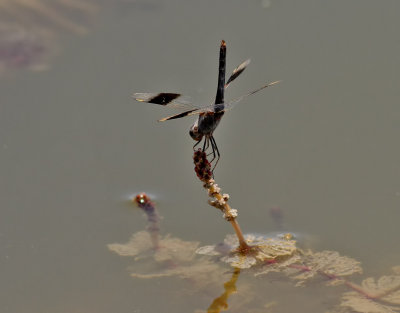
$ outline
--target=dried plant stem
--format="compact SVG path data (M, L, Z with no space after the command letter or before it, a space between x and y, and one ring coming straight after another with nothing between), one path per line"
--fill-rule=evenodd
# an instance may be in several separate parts
M194 151L193 161L194 160L196 174L200 180L204 183L203 186L208 192L210 198L208 202L210 205L215 207L221 210L225 219L230 222L235 231L236 234L239 241L239 252L245 254L250 251L250 247L245 240L243 234L237 221L237 210L231 208L227 202L229 199L229 194L222 194L220 189L213 178L213 173L211 169L211 163L207 160L207 156L205 152L201 149Z
M215 182L214 179L210 179L204 183L204 188L206 188L210 197L214 199L209 200L209 204L221 210L224 214L224 218L231 223L238 238L239 242L239 252L246 253L250 248L245 240L237 219L237 214L238 216L237 210L231 208L231 207L227 202L229 198L229 194L221 194L221 190Z
M230 221L232 226L234 229L239 241L239 247L240 251L244 252L249 250L249 247L243 236L243 234L238 223L236 219Z
M225 217L231 224L238 238L240 246L240 249L245 249L249 248L245 240L239 224L236 218L236 216L232 216L228 213L233 211L229 204L228 205L225 201L224 209L223 210ZM218 200L223 199L220 194L215 195L215 196Z

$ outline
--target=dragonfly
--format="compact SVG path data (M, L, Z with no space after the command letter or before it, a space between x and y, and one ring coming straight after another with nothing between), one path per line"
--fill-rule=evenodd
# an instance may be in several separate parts
M214 103L210 105L202 106L196 106L189 101L182 94L161 92L162 93L134 93L133 96L136 101L156 104L168 107L176 107L184 109L183 112L159 119L160 122L191 116L197 115L197 118L193 125L190 127L189 134L196 143L193 147L194 151L204 138L202 151L207 151L211 145L212 152L210 153L213 157L210 163L216 160L212 170L214 170L220 158L220 153L213 134L225 112L233 108L234 106L245 98L281 81L276 81L268 83L237 98L225 103L224 97L225 91L228 87L246 68L250 64L250 59L248 59L235 68L226 82L226 44L223 39L220 44L219 59L218 82L217 92Z

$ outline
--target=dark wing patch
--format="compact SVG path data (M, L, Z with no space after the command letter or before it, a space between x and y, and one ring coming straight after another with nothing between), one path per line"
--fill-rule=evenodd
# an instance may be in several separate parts
M250 58L242 63L236 68L235 68L225 85L225 88L227 88L229 84L239 76L246 68L249 64L250 62Z
M151 103L162 105L167 105L174 100L181 96L180 94L174 93L160 93L155 96L147 100L146 102Z
M134 93L133 96L136 100L140 102L153 103L165 106L185 109L192 108L199 108L191 103L190 99L181 95L177 93Z
M176 119L190 115L193 115L196 114L192 112L196 111L200 111L197 109L194 109L187 111L177 114L167 117L163 118L159 120L160 122L168 120Z

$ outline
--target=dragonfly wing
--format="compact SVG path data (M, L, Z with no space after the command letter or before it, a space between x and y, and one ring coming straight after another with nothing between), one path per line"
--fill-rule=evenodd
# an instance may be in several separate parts
M192 115L194 115L190 113L193 113L195 111L200 111L198 109L194 109L187 111L177 114L167 117L163 118L157 121L161 122L169 120L181 118L187 116Z
M197 109L185 112L187 114L184 116L189 116L203 113L208 112L213 112L218 111L223 112L227 111L231 109L245 98L258 92L270 86L276 85L277 84L282 81L275 81L270 83L269 83L260 87L241 96L228 102L220 104L214 104Z
M197 107L190 102L188 97L185 97L180 94L176 93L134 93L133 96L137 101L141 102L152 103L170 107L186 108L190 107L194 108Z
M276 81L269 83L260 87L241 96L228 102L228 103L223 104L223 110L226 111L231 109L245 98L258 92L266 88L277 84L281 82L282 81Z
M225 90L229 85L229 84L239 76L245 69L249 64L250 62L250 58L242 63L237 67L234 69L231 75L227 81L225 85Z

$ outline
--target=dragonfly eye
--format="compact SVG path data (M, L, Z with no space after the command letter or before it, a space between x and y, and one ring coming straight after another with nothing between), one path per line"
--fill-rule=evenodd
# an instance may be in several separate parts
M198 132L198 127L194 125L194 126L191 127L189 133L192 139L196 141L200 141L202 139L203 135Z

